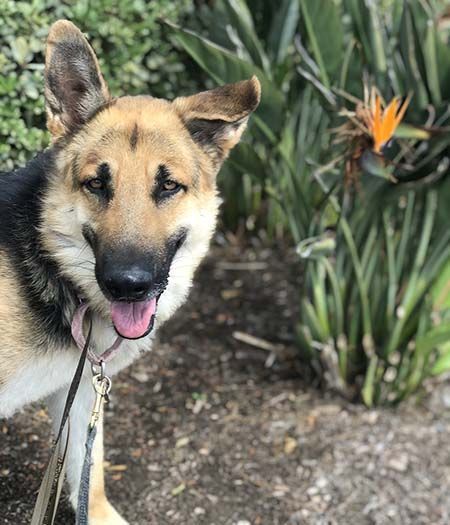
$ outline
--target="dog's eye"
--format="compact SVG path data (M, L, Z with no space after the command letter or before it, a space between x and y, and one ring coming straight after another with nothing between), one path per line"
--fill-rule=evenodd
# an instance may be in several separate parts
M105 182L98 178L94 178L89 180L85 183L85 186L91 191L96 192L101 191L105 189Z
M158 204L173 198L181 193L187 191L187 187L185 184L178 182L172 178L170 171L164 165L159 165L157 173L155 183L152 193L153 200Z
M173 192L177 190L181 187L178 183L170 179L163 182L162 188L163 190L169 192Z

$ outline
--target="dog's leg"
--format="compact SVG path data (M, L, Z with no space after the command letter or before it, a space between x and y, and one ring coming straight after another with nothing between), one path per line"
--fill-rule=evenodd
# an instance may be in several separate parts
M97 433L93 449L93 464L91 470L90 490L89 499L89 525L96 525L107 524L110 525L124 525L127 523L117 512L107 499L105 492L103 460L104 459L103 440L103 410L97 425Z
M77 508L78 493L82 467L85 454L85 444L89 420L94 401L94 392L90 379L83 378L80 385L70 413L70 433L66 464L66 474L70 492L70 500L74 508ZM91 473L89 505L89 525L126 525L127 523L117 512L106 498L104 487L103 460L103 416L98 424L97 434L93 449ZM57 430L59 426L63 409L67 394L67 389L61 389L47 399L55 430Z

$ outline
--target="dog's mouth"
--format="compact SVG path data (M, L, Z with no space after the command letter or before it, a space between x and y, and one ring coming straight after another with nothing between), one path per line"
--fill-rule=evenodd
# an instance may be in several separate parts
M120 336L127 339L139 339L149 334L153 327L155 319L157 304L157 298L154 298L145 300L133 302L119 301L111 301L111 317L115 329Z

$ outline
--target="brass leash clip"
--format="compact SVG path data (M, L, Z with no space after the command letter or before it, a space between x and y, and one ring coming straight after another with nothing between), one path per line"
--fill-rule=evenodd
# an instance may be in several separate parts
M108 376L104 375L104 368L102 365L101 372L93 376L93 386L96 394L95 400L91 414L91 417L89 425L91 429L95 427L100 417L101 412L103 404L108 401L108 395L110 391L111 387L111 380Z

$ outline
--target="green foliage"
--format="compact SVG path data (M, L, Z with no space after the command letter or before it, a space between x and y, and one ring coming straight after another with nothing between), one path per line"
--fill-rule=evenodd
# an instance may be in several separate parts
M224 209L226 226L233 229L243 222L251 229L258 224L268 228L270 234L276 233L283 222L280 206L276 201L264 199L266 193L277 186L283 177L283 173L276 173L279 166L283 172L293 168L282 160L291 146L287 132L289 125L295 125L290 116L290 108L296 104L298 77L295 73L295 58L291 52L292 40L299 18L298 0L283 0L280 7L270 2L257 2L259 8L251 11L244 0L218 0L213 8L203 7L198 20L198 31L207 32L208 39L193 31L171 25L174 41L186 50L189 54L216 84L241 80L256 73L262 85L262 100L257 112L250 122L251 130L245 137L255 137L250 146L245 141L233 150L229 163L222 169L220 183L225 194L234 196ZM267 221L263 218L266 214L270 217ZM241 175L237 178L236 171Z
M450 50L443 42L435 24L438 14L429 5L397 1L405 9L374 12L374 3L343 1L344 13L351 14L350 27L354 32L348 40L348 70L333 71L334 60L329 68L326 59L322 60L324 70L335 93L358 95L361 88L355 80L366 76L389 98L395 94L414 93L406 120L422 127L404 126L398 133L404 138L384 153L390 161L386 165L368 152L361 157L360 193L342 192L340 169L328 167L315 175L336 211L336 249L332 255L308 262L306 270L306 295L298 328L300 344L308 353L315 366L335 387L347 392L358 385L364 402L368 405L386 402L398 402L418 388L426 377L448 366L448 347L445 343L450 340L450 310L445 300L440 304L432 297L438 283L448 296L448 284L438 280L450 265L450 237L448 231L448 199L450 192L448 169L450 149L449 116L447 110L450 98L442 95L441 85L450 72ZM309 67L309 73L321 97L328 87L321 68ZM338 97L328 110L333 113L348 103ZM341 150L331 147L331 155L337 155Z
M191 4L189 0L174 2L163 0L148 2L141 0L121 1L117 0L75 1L38 0L24 1L0 0L0 68L2 72L0 79L0 169L9 169L25 162L48 143L48 136L45 130L45 116L43 94L43 49L50 24L61 18L69 19L85 31L99 57L101 67L113 95L147 93L157 96L172 97L183 86L189 85L184 74L184 66L178 55L163 34L163 30L158 22L159 17L174 19L187 12Z
M439 194L440 187L422 192L395 190L389 194L382 187L345 219L335 199L331 199L340 215L335 238L336 248L331 254L316 253L317 242L303 241L298 246L299 255L308 260L306 271L306 294L302 299L302 316L297 326L300 345L304 354L333 387L348 394L353 391L355 378L365 378L360 385L363 399L368 406L375 403L399 401L415 390L428 375L443 370L444 358L448 350L442 345L450 339L450 309L441 295L449 296L448 283L441 282L438 289L438 280L445 267L450 268L450 234L446 225L437 219L439 205L445 207L445 197Z
M351 396L360 396L367 405L398 402L418 388L425 377L450 369L450 313L449 300L450 238L448 233L450 188L448 174L450 154L449 103L450 48L438 26L441 2L330 0L283 1L279 3L237 0L219 0L203 10L193 32L173 27L174 38L215 82L228 82L256 73L262 81L264 98L244 142L235 149L221 182L232 203L229 224L237 224L241 216L253 215L269 233L287 230L297 246L303 265L305 287L300 292L301 316L296 322L299 347L302 357L327 384ZM354 112L356 99L363 99L365 82L376 86L387 100L396 95L414 94L405 121L396 134L399 140L385 151L386 163L364 146L360 152L356 143L335 144L332 129L343 123L340 111ZM357 182L351 189L344 184L345 161L354 153L356 170L347 170Z

